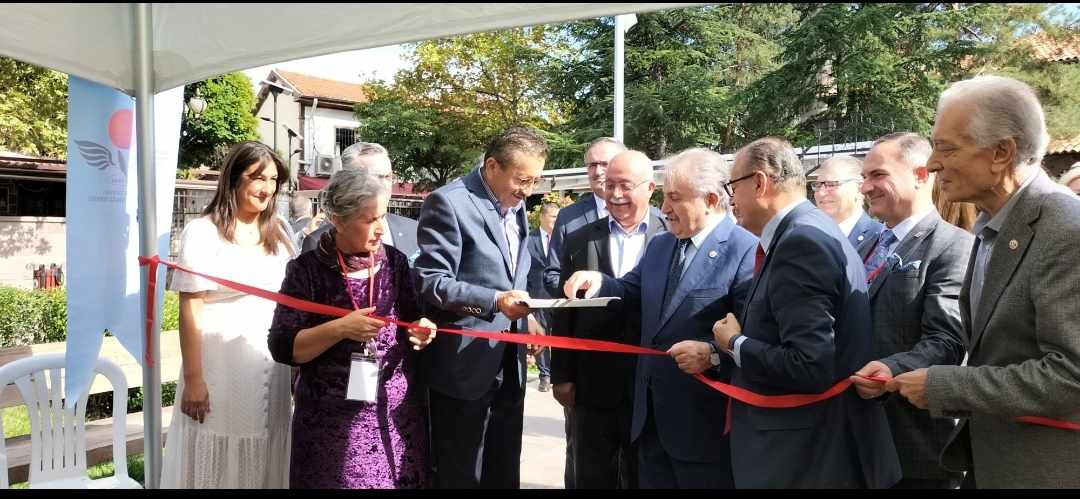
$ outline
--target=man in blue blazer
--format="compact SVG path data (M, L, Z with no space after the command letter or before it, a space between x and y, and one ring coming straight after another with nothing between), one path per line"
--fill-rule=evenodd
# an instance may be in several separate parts
M543 274L547 260L547 254L556 217L560 210L559 206L553 203L546 203L541 206L539 217L539 227L528 234L528 241L527 245L531 258L527 290L532 298L550 298L543 283ZM536 363L540 375L538 391L545 392L551 389L550 349L544 348L542 352L536 356ZM546 333L549 329L550 315L548 310L535 310L530 316L530 329L538 329Z
M787 141L767 136L737 151L728 189L740 224L762 238L755 257L756 275L747 306L739 322L731 313L715 324L714 333L718 345L735 360L732 385L763 395L819 394L848 377L876 357L863 263L836 223L806 200L802 164ZM731 408L731 452L737 488L888 488L900 479L901 471L883 408L877 402L860 398L852 388L833 398L791 409L762 408L735 401Z
M418 241L422 250L415 264L424 313L441 327L525 333L529 308L518 301L525 298L530 259L526 243L525 199L540 181L547 154L546 141L534 130L514 127L500 134L488 145L483 164L468 175L434 191L425 199L418 225ZM434 485L440 488L518 488L520 484L520 457L526 365L524 346L447 334L424 351L418 360L422 378L429 385L431 442L435 468Z
M662 210L668 221L668 233L654 237L637 267L619 280L593 271L576 272L565 282L564 293L571 297L584 288L587 296L618 296L626 310L641 312L641 346L668 351L671 357L638 356L631 434L639 449L639 481L641 488L733 488L732 459L723 426L728 398L683 372L704 372L725 382L731 374L731 359L722 359L709 344L714 320L743 307L749 290L756 238L725 215L728 201L722 187L728 179L727 168L721 155L704 149L691 149L673 157L667 166Z

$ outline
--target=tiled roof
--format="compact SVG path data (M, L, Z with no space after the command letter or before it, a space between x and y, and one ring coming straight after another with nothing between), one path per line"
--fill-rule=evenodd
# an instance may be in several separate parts
M280 76L284 78L305 97L316 97L344 101L354 103L361 103L369 101L368 97L361 84L345 82L321 78L289 71L275 70Z
M1047 62L1080 62L1080 34L1075 34L1062 40L1054 40L1044 32L1039 32L1023 39L1031 45L1035 58L1040 61Z
M1046 154L1057 154L1080 153L1080 134L1071 138L1051 140L1047 148Z

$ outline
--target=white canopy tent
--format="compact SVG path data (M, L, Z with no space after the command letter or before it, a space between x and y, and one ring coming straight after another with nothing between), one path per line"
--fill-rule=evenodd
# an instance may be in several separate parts
M152 213L156 213L153 128L153 94L222 73L295 59L469 33L595 17L689 6L700 3L524 3L516 4L13 4L0 6L0 55L64 72L125 91L135 97L139 183L140 252L144 255L154 254L156 227ZM156 313L152 331L155 341L149 346L153 367L143 365L146 488L158 488L161 470L159 342L160 313Z

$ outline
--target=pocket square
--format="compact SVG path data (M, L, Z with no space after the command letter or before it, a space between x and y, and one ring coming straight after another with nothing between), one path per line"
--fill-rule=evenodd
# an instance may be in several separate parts
M900 271L913 270L919 270L921 266L921 260L915 260L908 263L904 265L899 269Z

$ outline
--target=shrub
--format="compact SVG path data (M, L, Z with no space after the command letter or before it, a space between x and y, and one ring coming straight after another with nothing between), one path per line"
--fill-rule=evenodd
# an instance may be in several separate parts
M65 341L67 317L65 288L57 288L46 290L29 290L0 286L0 348L44 343ZM161 328L165 331L178 329L179 300L177 293L167 290L161 315Z

